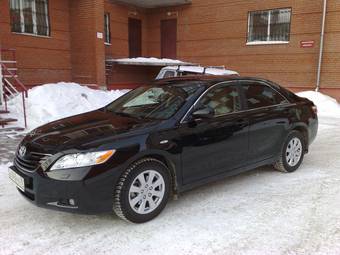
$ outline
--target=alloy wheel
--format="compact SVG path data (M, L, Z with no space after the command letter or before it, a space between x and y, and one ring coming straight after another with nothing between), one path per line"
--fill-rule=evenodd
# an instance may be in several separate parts
M128 197L129 195L129 203L131 207L136 213L141 214L148 214L154 211L161 203L163 199L165 192L165 183L163 178L161 174L156 171L152 170L148 170L139 174L133 181L130 187Z
M297 165L299 162L301 158L302 154L302 144L300 139L296 137L295 137L291 139L287 146L286 153L286 160L289 166L293 167Z

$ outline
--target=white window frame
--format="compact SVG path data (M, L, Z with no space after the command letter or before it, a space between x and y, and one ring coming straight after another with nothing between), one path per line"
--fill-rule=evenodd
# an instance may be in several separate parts
M264 11L258 10L262 12L268 12L268 16L267 33L267 40L265 41L249 41L250 31L251 27L250 29L251 14L258 11L250 11L248 14L248 21L247 40L247 45L257 45L276 44L289 44L290 42L290 37L288 41L274 41L270 39L271 29L271 20L272 12L278 10L289 10L291 11L290 16L290 24L291 26L291 22L292 8L276 8L278 9L262 10Z
M49 12L48 7L49 3L48 0L46 0L47 4L45 5L46 19L46 23L48 30L48 34L46 35L42 35L38 34L37 26L36 7L36 2L37 1L33 0L32 11L33 12L32 15L33 33L24 32L25 30L25 23L24 14L23 10L24 0L21 0L19 1L20 5L20 16L21 32L12 32L14 33L26 35L30 35L40 37L50 37L50 31Z

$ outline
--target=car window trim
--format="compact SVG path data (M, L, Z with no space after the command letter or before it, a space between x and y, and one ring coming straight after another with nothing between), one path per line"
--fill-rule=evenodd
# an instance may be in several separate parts
M233 114L237 114L246 112L260 110L277 107L279 106L283 106L285 107L295 105L295 104L290 102L287 98L269 84L265 82L256 80L244 79L246 80L238 80L226 81L220 82L210 87L204 92L203 92L186 113L182 118L180 122L180 124L188 123L187 122L187 118L189 114L197 104L200 100L203 97L212 89L219 85L227 83L235 83L235 84L238 88L238 90L241 90L242 95L240 95L240 100L243 108L244 107L249 105L243 105L242 101L245 100L244 95L245 97L244 92L242 89L242 82L257 82L263 84L268 87L272 89L276 92L280 94L287 102L282 103L274 105L267 106L250 109L245 109L238 111L236 111L222 115L212 117L214 118L218 118L229 115Z
M283 105L288 103L289 104L291 103L285 96L272 86L268 83L264 81L252 80L247 79L245 80L241 80L239 81L239 85L242 91L244 100L245 100L245 106L247 109L248 110L253 110L270 107L274 106ZM243 89L242 81L243 82L255 82L261 85L268 87L278 94L288 102L281 103L279 104L266 106L254 108L252 109L247 108L249 107L247 101L245 94L245 92Z
M262 110L273 108L280 106L287 107L292 106L297 104L288 102L286 103L278 104L274 105L261 107L252 109L248 109L244 110L236 111L229 113L217 116L215 116L209 119L210 120L212 119L224 117L230 115L244 113L253 111ZM187 120L184 120L179 123L182 124L187 123Z
M229 86L231 85L227 83L234 83L238 90L239 90L238 87L239 87L238 80L234 80L230 81L225 81L217 83L214 85L213 85L210 87L199 96L199 97L189 109L186 113L182 118L180 122L180 124L188 122L185 120L189 114L194 108L201 99L211 90L218 86L223 84L227 84L227 86ZM236 111L238 112L233 112L222 115L217 116L220 117L230 114L234 113L238 113L241 111ZM240 102L242 106L242 100L240 97ZM215 118L216 118L216 116L212 117Z

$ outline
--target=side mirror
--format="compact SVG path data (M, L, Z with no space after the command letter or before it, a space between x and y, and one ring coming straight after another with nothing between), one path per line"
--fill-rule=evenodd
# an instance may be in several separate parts
M194 119L203 119L212 118L214 115L214 111L213 109L209 107L204 107L206 108L199 109L193 112L192 115Z

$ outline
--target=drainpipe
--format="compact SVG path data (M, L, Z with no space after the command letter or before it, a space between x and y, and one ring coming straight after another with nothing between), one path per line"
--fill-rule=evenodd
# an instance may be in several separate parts
M3 92L4 92L3 83L2 68L1 63L1 50L0 53L0 106L2 106L4 101L4 97Z
M318 92L320 88L321 74L322 64L324 45L324 41L325 25L327 9L327 0L323 0L323 12L321 29L320 48L318 66L317 77L316 92Z

